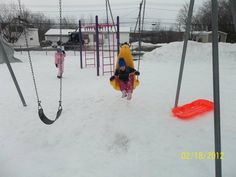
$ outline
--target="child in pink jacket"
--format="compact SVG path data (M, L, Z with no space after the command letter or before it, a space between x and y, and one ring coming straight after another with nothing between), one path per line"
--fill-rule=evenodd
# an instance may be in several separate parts
M57 52L55 54L55 65L58 69L58 72L57 77L60 78L61 78L64 71L64 63L65 51L60 48L57 48Z

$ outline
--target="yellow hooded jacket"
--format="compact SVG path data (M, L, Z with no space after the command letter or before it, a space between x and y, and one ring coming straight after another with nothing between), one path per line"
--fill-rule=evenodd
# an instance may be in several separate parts
M120 58L123 58L125 61L127 66L133 68L134 68L134 64L133 57L131 53L131 51L128 44L125 44L121 46L120 51L118 57L118 59L116 63L116 69L120 68L119 67L118 63ZM115 90L120 90L119 82L115 79L109 82L111 83L111 84ZM136 76L135 75L135 79L133 85L133 89L135 89L139 84L139 82Z

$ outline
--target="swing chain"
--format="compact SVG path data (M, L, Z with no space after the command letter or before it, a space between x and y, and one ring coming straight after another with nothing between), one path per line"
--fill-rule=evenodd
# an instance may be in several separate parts
M38 109L42 109L41 102L42 101L38 101Z
M59 23L60 37L60 46L61 48L62 40L62 27L61 29L62 23L62 4L61 0L59 0Z
M140 10L138 19L139 23L139 52L138 67L138 71L140 70L140 66L141 54L141 33L143 33L144 26L145 12L146 0L142 0L141 4L140 5ZM143 9L143 13L141 12L142 10ZM142 15L142 20L141 17L141 13ZM142 7L143 5L143 8Z
M24 27L23 29L25 41L27 49L28 58L30 65L31 72L33 80L34 87L36 95L38 105L38 109L42 109L41 102L39 99L38 89L37 87L35 73L33 67L32 59L31 56L29 48L29 45L27 37L26 27L24 24L23 28ZM59 0L59 4L60 20L60 42L62 37L62 32L61 28L62 18L61 14L62 10L61 5L61 0ZM58 109L61 110L62 108L62 79L60 79L60 96L59 105ZM23 13L22 9L21 2L22 1L18 0L20 14L19 18L23 17ZM61 46L61 41L60 43L60 48Z
M110 67L110 71L111 77L113 74L112 70L112 66L111 62L112 64L111 57L111 52L110 43L110 39L109 35L110 37L109 23L108 8L108 0L106 2L106 15L107 19L106 20L108 28L107 29L108 41L108 45L109 57Z
M59 101L59 105L58 110L61 110L62 108L61 102L63 101Z
M60 20L59 24L60 34L60 47L62 50L62 4L61 0L59 0L59 19L60 17L59 21ZM61 107L62 97L62 76L60 79L60 92L59 90L60 94L59 103L59 109Z
M28 58L30 65L31 73L33 78L33 82L36 95L37 100L38 104L40 102L39 99L38 89L37 88L35 75L34 71L31 57L29 47L28 39L27 38L26 27L27 26L23 25L23 29L25 41L27 49ZM21 2L22 1L18 0L20 14L19 18L21 18L22 17L23 19L23 13L21 3Z
M116 34L117 32L116 25L115 24L112 11L111 8L111 6L109 0L106 0L106 7L108 4L108 6L110 13L112 21L114 28Z

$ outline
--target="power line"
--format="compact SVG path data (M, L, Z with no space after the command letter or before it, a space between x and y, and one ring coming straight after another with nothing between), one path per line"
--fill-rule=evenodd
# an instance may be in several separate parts
M151 9L165 11L174 12L178 12L179 10L166 9L162 8L148 7L145 8L150 9Z
M149 1L148 4L149 5L153 6L154 5L159 7L160 6L172 7L181 6L185 3L184 2L178 3L171 3L155 2ZM102 3L94 3L92 4L63 4L63 8L72 7L78 6L79 7L89 7L94 6L92 7L97 6L95 7L100 6L104 6L104 4ZM116 6L126 6L124 7L130 6L134 6L138 7L139 3L135 2L124 2L122 3L114 3L111 5ZM53 4L46 4L48 5L40 4L24 4L25 6L32 7L47 7L51 8L54 7L56 8L57 6ZM199 3L198 3L197 5L203 5Z
M94 7L99 7L97 6L102 7L100 6L104 7L104 4L81 4L83 5L79 4L66 4L62 6L64 7L63 8L79 7L83 8L86 7L91 7L89 8ZM42 7L53 8L57 8L57 6L55 5L34 5L29 4L24 6L31 7ZM118 4L114 6L126 6L124 7L131 6L137 6L134 4L125 4L121 3L123 4Z
M182 5L186 2L184 1L180 3L169 3L159 2L155 2L149 1L148 4L150 4L158 6L165 6L172 7L170 6L174 7L179 6L184 6ZM198 6L203 5L201 3L197 3L194 5Z
M83 11L87 12L91 11L93 12L104 11L105 9L106 8L92 9L83 9L85 8L81 9L67 10L63 10L63 12L76 12L80 11L79 12ZM29 10L32 12L45 12L50 13L48 12L54 13L58 13L58 10ZM138 9L131 8L125 7L127 8L123 7L125 8L115 8L111 9L114 11L123 10L136 10ZM13 12L16 10L8 10Z
M137 9L136 9L132 11L127 12L129 13L123 14L119 17L123 18L121 17L127 17L129 15L135 13L133 12L137 12Z
M101 8L99 9L83 9L67 10L63 10L64 13L71 12L79 12L77 11L82 12L80 11L85 12L98 12L106 10L104 9L106 8L102 9ZM178 10L174 10L168 9L159 8L147 7L147 9L150 9L163 11L174 12L178 12ZM58 10L29 10L32 12L39 12L54 13L58 13ZM138 11L138 9L130 8L116 8L112 9L113 11L124 10L129 10ZM13 12L15 11L13 10L8 10Z

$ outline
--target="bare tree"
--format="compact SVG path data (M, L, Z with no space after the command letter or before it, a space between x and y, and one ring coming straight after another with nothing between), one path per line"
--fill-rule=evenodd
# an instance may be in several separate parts
M194 15L193 15L191 24L193 30L211 30L211 18L212 14L211 7L211 2L210 0L206 0L200 7ZM229 0L220 0L219 3L219 30L223 31L228 32L232 30L232 18ZM178 26L180 26L185 29L184 27L186 26L188 11L188 3L185 3L181 9L180 10L177 16L177 22Z
M12 34L13 34L20 31L16 31L16 30L20 30L22 32L19 27L20 22L22 22L21 24L25 26L26 27L33 27L38 28L39 35L39 39L40 41L44 39L44 35L47 30L52 26L53 21L47 18L44 14L40 13L33 13L26 9L24 5L21 6L22 13L20 13L19 7L17 4L13 3L1 3L0 6L1 11L0 12L0 21L1 25L4 30L5 34L7 34L9 38L12 38ZM17 19L20 17L19 21Z
M56 21L47 18L44 14L40 13L31 13L28 17L28 21L30 21L30 25L31 23L33 27L38 28L38 32L39 38L40 41L44 40L44 34L52 27L55 22Z
M20 13L18 5L17 5L14 3L0 3L0 10L1 8L0 15L0 24L4 38L9 42L13 43L17 41L20 35L22 34L24 25L28 24L27 23L27 21L21 18L19 18ZM25 9L26 8L22 7L23 15L25 16L29 14Z
M17 5L13 3L8 4L4 3L0 3L0 23L9 23L11 22L13 18L18 17L16 16L20 13L19 12Z
M27 9L26 9L24 5L23 4L21 8L23 13L22 14L20 18L24 21L27 21L31 28L32 27L38 28L39 35L39 39L40 41L44 40L44 35L46 31L53 27L55 27L59 28L59 24L58 20L53 20L49 18L42 13L34 13ZM7 25L9 24L20 15L19 8L18 4L12 3L0 3L0 24L2 28ZM62 20L62 28L70 28L74 29L78 28L78 22L75 17L71 16L69 17L63 17ZM84 24L85 20L83 16L81 18L82 24ZM90 21L92 20L92 16L90 14Z
M212 13L211 10L211 2L212 1L208 0L203 3L203 4L199 9L197 13L195 14L194 19L195 28L199 30L210 30L212 29L211 20ZM219 3L219 18L218 16L219 22L219 30L226 32L230 32L232 28L232 20L231 9L230 4L228 0L220 0Z
M187 20L188 15L189 3L185 2L182 7L179 11L177 17L177 23L179 27L178 27L180 31L181 28L185 29L186 28Z
M73 17L66 17L62 18L62 28L66 28L64 29L69 28L76 29L78 27L78 23L77 23L75 18Z
M231 7L230 1L226 0L221 0L219 3L219 30L224 31L229 33L233 32L233 21Z
M203 2L202 6L199 8L195 16L194 15L195 21L195 28L199 30L210 30L211 28L211 1L209 0L204 2Z

